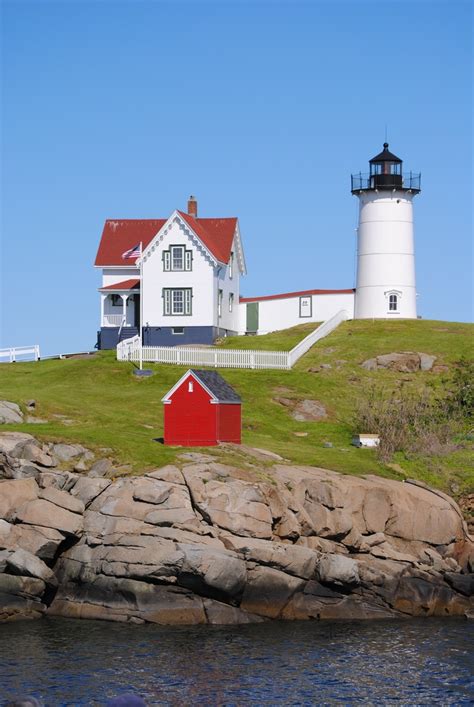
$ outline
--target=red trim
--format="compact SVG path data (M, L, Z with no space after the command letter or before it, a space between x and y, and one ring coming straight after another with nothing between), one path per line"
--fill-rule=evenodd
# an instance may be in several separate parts
M140 281L139 279L130 279L125 281L124 281L111 285L105 287L99 288L100 291L109 290L124 290L139 289Z
M244 303L247 302L263 301L281 299L315 294L318 295L347 294L354 294L355 289L324 290L320 289L312 289L314 290L300 291L265 296L251 297L240 297L239 301Z

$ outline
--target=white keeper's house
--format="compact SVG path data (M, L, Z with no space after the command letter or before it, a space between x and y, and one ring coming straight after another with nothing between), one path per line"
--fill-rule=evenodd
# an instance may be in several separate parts
M262 334L308 322L322 322L344 309L351 318L416 318L416 303L412 199L420 190L420 174L403 176L401 160L390 152L385 142L383 151L371 160L369 173L352 175L352 193L360 199L356 288L329 290L316 289L251 297L240 296L240 278L247 273L238 218L202 218L198 216L196 198L190 197L186 212L176 210L166 219L109 219L105 223L95 263L102 270L101 303L101 326L98 335L98 348L113 349L119 341L137 335L142 324L143 345L212 344L217 337L238 334Z

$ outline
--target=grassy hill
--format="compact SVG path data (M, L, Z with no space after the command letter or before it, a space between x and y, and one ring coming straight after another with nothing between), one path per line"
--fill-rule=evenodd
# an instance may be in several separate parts
M396 454L390 465L380 463L374 451L357 449L350 445L354 411L358 401L372 385L387 392L401 385L414 388L428 382L435 387L442 387L452 365L463 356L473 357L473 326L466 324L421 321L354 321L345 323L329 336L319 342L289 371L222 370L223 374L243 398L243 442L249 445L271 450L296 463L319 466L353 474L373 473L396 478L417 478L438 487L463 492L474 487L473 444L468 435L460 435L455 448L449 454L428 456ZM132 375L132 364L116 362L114 352L102 352L90 358L5 365L0 367L0 398L23 404L31 397L37 401L36 415L49 421L45 424L8 425L8 429L24 431L46 440L79 442L115 459L119 463L132 463L135 472L172 462L183 449L164 446L155 440L163 435L161 398L186 369L182 367L146 364L156 372L151 378L139 379ZM423 372L404 374L383 370L371 372L360 367L362 361L380 354L412 350L437 356L437 364L449 367L447 372ZM287 331L260 337L236 337L223 341L222 346L288 350L315 327L307 324ZM295 402L305 399L319 400L326 407L329 417L317 422L298 422L291 417L289 408L277 402L277 398ZM211 452L228 461L233 452L211 448ZM242 463L242 456L236 455L232 461Z

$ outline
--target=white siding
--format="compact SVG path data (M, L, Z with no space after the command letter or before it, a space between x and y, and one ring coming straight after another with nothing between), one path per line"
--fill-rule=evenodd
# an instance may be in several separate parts
M214 275L214 267L209 257L204 254L202 249L193 242L185 231L179 219L175 218L165 236L147 256L143 264L143 324L156 327L212 326L214 309L217 305L215 300L213 283ZM164 315L163 311L163 288L192 288L192 315L176 316ZM184 245L186 249L191 250L193 254L192 271L163 271L163 251L168 250L170 245Z
M110 285L114 285L120 282L132 279L139 278L139 268L131 267L129 268L104 268L102 272L102 283L101 287L106 287Z
M305 297L310 297L312 302L312 317L300 317L300 296L268 300L259 301L259 324L258 335L292 327L301 324L311 322L322 322L332 317L341 310L346 310L352 319L354 311L354 292L345 294L331 294L323 295L319 294L305 295ZM240 303L239 308L239 333L245 333L246 327L246 311L247 303Z
M236 256L234 243L231 250L234 254L234 259L232 271L232 279L229 275L230 270L229 265L219 268L217 277L215 283L215 318L214 325L220 328L235 332L239 331L239 310L240 278L240 273ZM223 291L222 304L222 314L219 319L217 315L217 301L219 288ZM229 312L229 294L233 292L234 298L232 312Z

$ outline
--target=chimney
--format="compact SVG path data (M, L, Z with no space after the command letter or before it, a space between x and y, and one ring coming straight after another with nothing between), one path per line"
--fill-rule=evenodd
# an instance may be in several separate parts
M192 195L189 197L187 211L188 215L193 216L191 217L197 218L197 202L196 198Z

